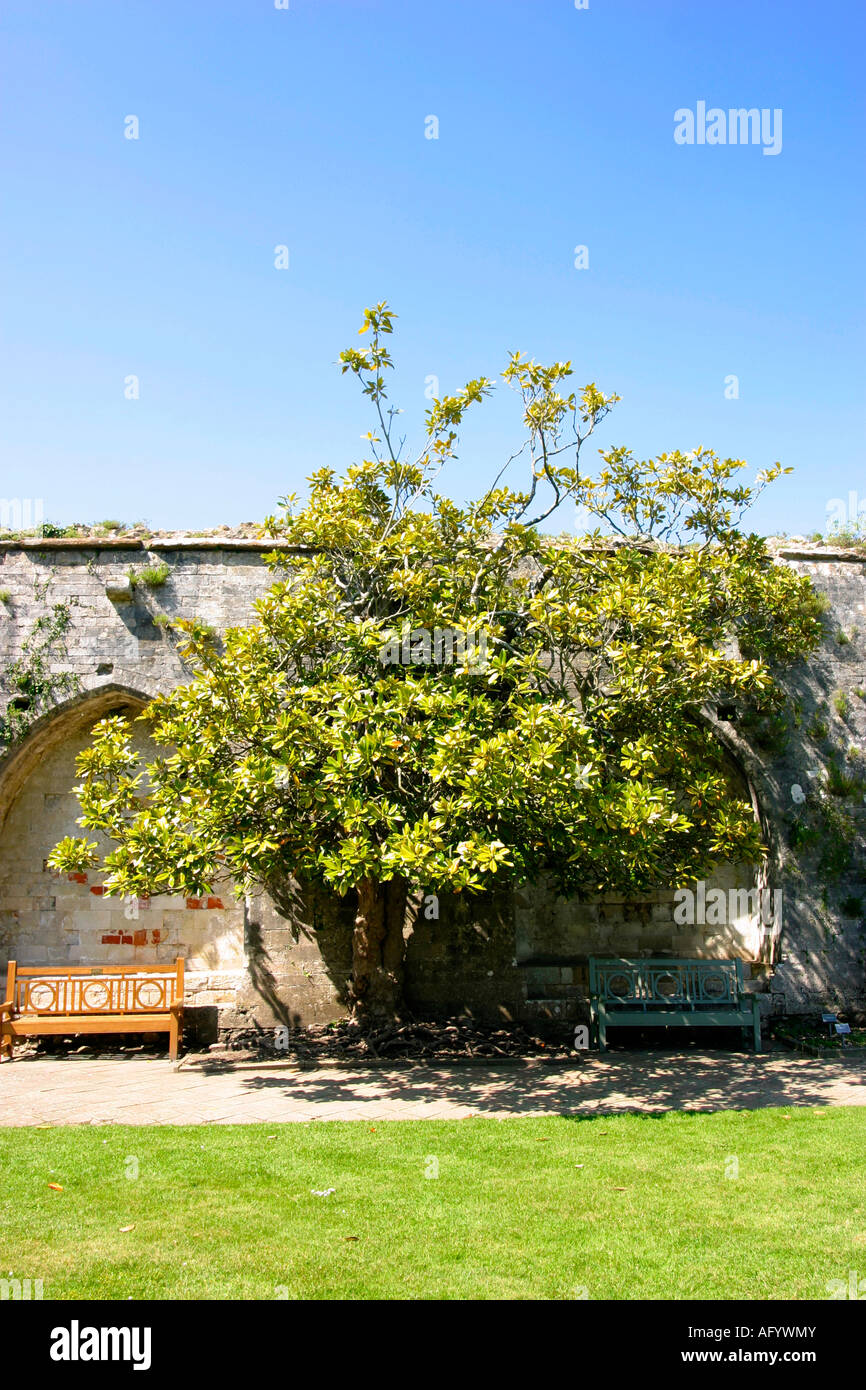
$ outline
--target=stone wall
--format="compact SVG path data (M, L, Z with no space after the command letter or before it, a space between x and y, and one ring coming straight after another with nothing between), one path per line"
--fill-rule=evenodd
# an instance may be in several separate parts
M43 863L58 837L77 832L74 761L96 719L114 710L137 711L147 699L186 678L174 640L158 616L201 617L219 630L254 620L254 603L271 579L255 541L175 538L149 542L0 542L0 661L5 667L19 655L37 619L57 602L70 604L71 623L57 667L74 672L80 689L32 727L27 738L0 762L0 962L94 964L186 958L190 1017L201 1037L330 1020L344 1012L353 902L304 892L296 885L282 912L265 896L239 901L222 885L205 901L163 896L128 904L104 898L97 874L58 878ZM408 1003L418 1015L468 1014L488 1022L586 1017L586 959L591 953L738 956L750 963L752 980L774 1012L804 1012L834 1004L856 1015L866 1012L864 803L859 786L836 798L825 790L830 763L856 775L852 748L866 748L866 560L857 554L787 549L777 558L809 576L828 597L827 638L818 655L785 676L798 713L785 741L735 719L718 723L719 736L759 810L771 850L766 884L782 893L783 919L765 931L753 913L731 912L721 921L677 922L672 884L637 902L619 898L562 900L543 886L484 900L443 897L434 907L418 898L406 918ZM162 561L170 565L169 579L159 587L128 583L127 573ZM708 888L751 888L751 871L724 865Z

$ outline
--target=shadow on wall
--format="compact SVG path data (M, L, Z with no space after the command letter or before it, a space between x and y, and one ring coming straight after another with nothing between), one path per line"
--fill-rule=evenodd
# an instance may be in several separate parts
M263 1027L324 1022L346 1016L352 963L352 936L356 911L355 893L341 898L319 886L289 881L284 888L247 902L246 943L250 991L243 1001L250 1022ZM405 999L407 1011L418 1019L464 1016L502 1027L518 1018L522 996L521 979L514 957L514 916L512 895L501 893L472 898L453 894L409 896L404 923L405 955Z
M356 908L351 894L342 899L317 886L290 879L284 885L245 900L244 924L247 980L238 998L238 1023L261 1031L280 1026L292 1028L310 1024L322 1024L344 1017L347 1011L348 983L352 965L352 933Z
M265 944L265 936L260 922L250 919L248 914L245 918L245 944L247 956L247 967L252 988L264 1003L271 1017L280 1025L295 1027L299 1025L302 1016L291 1010L287 1002L281 997L279 985L273 966L271 957Z
M712 919L679 926L674 919L674 891L660 890L641 899L564 899L540 885L515 892L477 895L416 895L409 900L406 917L405 1000L407 1012L419 1020L461 1016L485 1025L505 1027L515 1022L584 1020L588 1005L587 961L590 955L736 957L754 961L757 949L757 923L747 914L716 925ZM346 1016L355 900L351 893L342 899L322 888L290 882L277 894L247 900L245 922L248 986L241 999L238 1026L266 1028L324 1022ZM725 866L712 882L724 887L725 904L755 882L749 866ZM220 1024L230 1030L228 1016Z
M522 1017L525 992L522 973L517 966L515 944L514 895L506 891L469 897L461 894L419 895L409 904L405 981L406 1003L417 1018L464 1017L485 1025L505 1027Z
M768 815L763 828L771 850L770 868L772 887L783 892L785 925L769 987L773 1014L813 1012L829 1008L849 1012L852 1018L866 1016L866 704L863 681L866 636L863 632L863 567L859 565L836 565L837 573L812 576L834 601L825 621L825 639L816 654L785 672L784 685L789 703L782 714L762 717L748 710L735 710L717 732L746 768Z

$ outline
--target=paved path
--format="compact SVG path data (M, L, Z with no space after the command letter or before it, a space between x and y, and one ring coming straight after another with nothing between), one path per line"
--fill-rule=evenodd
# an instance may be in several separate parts
M411 1119L563 1113L598 1114L637 1111L746 1109L790 1105L866 1105L866 1066L862 1061L838 1062L786 1054L753 1057L746 1054L688 1052L684 1054L618 1053L603 1059L595 1055L564 1067L535 1063L488 1066L445 1065L301 1070L279 1063L256 1064L204 1058L183 1060L178 1068L162 1057L111 1056L26 1059L0 1064L0 1125L111 1123L135 1124L274 1123L320 1119Z

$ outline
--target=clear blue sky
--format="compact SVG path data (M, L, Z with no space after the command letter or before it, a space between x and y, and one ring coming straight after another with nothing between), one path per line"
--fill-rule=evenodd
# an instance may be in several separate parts
M829 500L855 489L864 501L864 113L862 80L866 11L859 0L591 0L587 11L568 0L294 0L285 12L268 0L6 0L2 15L3 358L0 494L41 498L53 522L115 518L195 529L259 518L322 463L341 469L361 455L367 407L335 365L340 348L355 342L363 305L387 298L398 313L396 398L411 436L423 422L425 377L435 373L444 392L476 374L498 375L512 347L544 359L572 357L580 383L591 379L624 397L598 442L628 444L641 454L705 444L761 467L778 458L795 469L754 516L758 530L821 530ZM678 146L673 139L675 110L707 106L783 109L783 147L775 157L754 146ZM460 461L442 487L457 497L482 487L519 438L518 400L502 386L464 435ZM575 245L589 247L589 270L574 269ZM277 244L290 248L289 270L273 268ZM140 400L124 399L124 379L140 378ZM426 116L439 117L439 140L424 139ZM124 138L126 116L139 117L140 139ZM739 377L739 400L724 397L727 375Z

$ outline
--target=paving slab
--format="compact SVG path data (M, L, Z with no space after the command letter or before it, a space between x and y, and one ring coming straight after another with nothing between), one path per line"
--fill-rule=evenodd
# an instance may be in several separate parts
M278 1063L182 1060L179 1066L161 1057L21 1058L0 1065L0 1126L91 1124L220 1124L305 1122L330 1119L377 1120L556 1114L660 1113L671 1109L704 1111L802 1105L866 1105L866 1063L783 1054L760 1056L707 1051L678 1054L641 1053L593 1054L563 1067L542 1062L504 1063L491 1066L415 1065L370 1069L360 1065L311 1069Z

